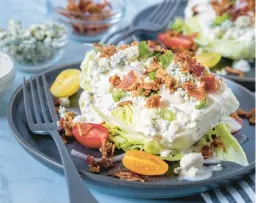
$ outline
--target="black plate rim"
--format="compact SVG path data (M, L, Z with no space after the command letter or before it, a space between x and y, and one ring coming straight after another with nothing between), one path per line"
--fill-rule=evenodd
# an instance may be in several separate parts
M191 186L202 186L206 184L218 184L225 180L231 179L237 176L243 176L251 172L255 167L255 160L247 166L246 166L238 170L227 175L223 175L216 177L203 180L199 181L183 182L172 184L174 183L148 182L143 182L145 183L137 182L127 181L103 175L90 173L91 172L86 172L85 174L81 174L90 180L98 183L111 184L119 186L125 186L137 188L155 188L153 187L162 188L178 188L184 186L186 187ZM12 131L12 133L18 142L29 152L36 157L41 161L45 162L59 169L63 169L62 165L51 158L47 156L38 150L28 143L26 141L20 134L16 128L13 122L12 117L12 106L14 105L14 101L18 93L24 88L20 85L13 94L10 100L8 109L8 113L7 117L8 123ZM46 73L60 69L65 69L65 67L74 66L80 66L80 62L72 63L71 64L61 65L51 69L45 71L38 75L42 75ZM254 94L244 87L239 84L228 79L223 78L224 80L229 82L236 86L250 95L255 98ZM33 75L32 79L36 77Z
M232 75L223 75L217 74L218 76L226 78L240 82L246 82L255 83L255 77L246 77L246 78L234 76ZM144 12L149 9L152 9L158 5L159 4L155 4L150 6L149 6L143 9L133 18L131 22L131 26L133 26L142 12ZM140 40L135 32L132 36L133 40L136 41L140 41ZM188 1L186 0L180 0L183 1Z

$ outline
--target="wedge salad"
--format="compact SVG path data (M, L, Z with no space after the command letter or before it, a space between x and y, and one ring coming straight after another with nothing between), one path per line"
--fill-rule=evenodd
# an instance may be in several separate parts
M174 21L169 30L159 35L158 39L169 48L175 51L185 51L191 55L195 55L200 62L209 68L218 68L222 57L223 59L222 64L227 64L234 69L229 68L223 69L217 73L221 74L234 74L243 77L243 72L247 72L251 69L248 62L252 62L255 58L255 2L252 0L236 0L232 1L226 0L189 0L184 11L185 19L178 18ZM229 61L233 59L233 63Z
M245 166L249 163L241 146L231 132L240 130L242 126L240 120L229 116L239 108L239 103L229 87L193 57L183 53L173 54L171 50L165 49L151 41L118 46L95 44L95 49L88 52L81 65L80 86L83 90L80 96L79 103L81 115L67 114L61 115L60 127L64 128L66 134L72 135L82 144L87 147L100 149L105 159L109 153L112 157L116 148L126 153L123 158L123 165L132 172L141 175L163 175L168 169L168 163L180 161L180 166L174 169L174 173L187 180L203 179L209 178L214 170L221 170L220 161L230 161ZM61 90L53 85L51 90L54 95L60 98ZM207 167L202 165L207 161L212 162L216 165ZM74 70L76 76L78 70ZM70 87L72 94L74 89ZM96 166L96 162L90 164Z

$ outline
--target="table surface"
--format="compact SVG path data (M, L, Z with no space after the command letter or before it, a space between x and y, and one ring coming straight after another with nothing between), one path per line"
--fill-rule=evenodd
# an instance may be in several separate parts
M0 97L0 203L68 203L68 198L66 185L64 176L55 172L36 160L20 146L13 136L6 119L8 102L15 89L21 84L23 76L28 78L31 74L21 72L17 71L15 80L10 90ZM45 5L45 0L28 0L24 1L20 0L0 0L0 27L5 26L8 20L13 14L13 10L20 8L37 10L41 12L46 12ZM163 200L155 200L128 198L108 195L92 189L92 192L98 200L98 201L103 203L114 202L122 203L135 202L145 203L190 202L194 202L198 203L202 201L201 195L181 199ZM69 44L63 56L56 65L58 65L82 61L85 53L80 43L72 41ZM127 13L125 19L121 24L127 24L137 12L156 1L152 0L127 0Z

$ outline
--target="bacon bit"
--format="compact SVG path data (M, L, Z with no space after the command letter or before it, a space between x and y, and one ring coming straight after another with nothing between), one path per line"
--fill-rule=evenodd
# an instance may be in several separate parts
M120 168L112 174L110 175L120 178L122 180L132 181L136 181L145 182L145 180L139 175L126 169L120 169Z
M110 83L114 86L115 86L119 85L121 81L120 77L116 74L115 75L110 77L109 80Z
M181 68L180 67L180 71L183 73L185 73L189 72L189 73L194 75L198 77L204 74L205 70L204 66L197 62L195 58L183 53L176 53L174 59L175 63L179 64Z
M176 80L172 77L169 75L168 75L164 78L164 82L166 86L170 93L172 93L178 88L178 84Z
M206 159L212 156L213 155L213 151L212 146L208 145L204 145L206 146L203 146L201 150L200 150L204 158L205 159Z
M232 10L234 6L231 2L230 0L222 0L220 1L211 1L211 4L217 16L221 16L223 14L227 12L231 12L231 10Z
M136 41L135 41L131 43L131 46L137 46L139 43Z
M204 100L206 96L205 87L204 88L205 84L203 83L202 82L198 88L196 85L193 81L190 81L186 82L182 84L182 88L186 90L189 96L197 98L199 100Z
M210 144L214 147L222 147L224 151L226 150L225 147L224 143L223 143L219 137L216 137L212 140L214 141Z
M100 173L100 167L96 161L95 161L93 156L88 156L87 159L88 164L89 168L89 171L93 173Z
M72 112L65 112L64 116L65 117L60 119L60 124L59 122L60 127L64 130L64 135L67 136L72 136L72 127L73 119L75 116L76 115Z
M99 48L100 50L100 57L104 57L109 58L114 55L116 51L116 47L113 45L111 45L106 47L102 46L103 47Z
M130 91L136 90L136 89L138 85L138 79L136 75L135 75L133 70L132 70L127 74L129 75L124 76L120 83L115 87L119 88L123 90Z
M115 149L115 144L111 143L108 139L104 139L102 142L102 147L101 145L100 151L102 155L102 157L109 158L111 158L113 156Z
M218 80L215 75L209 74L211 75L205 75L200 78L200 82L204 82L204 85L206 92L211 93L213 93L219 90L220 86L220 84Z
M152 72L157 70L158 69L162 68L161 64L159 63L157 58L155 57L154 57L152 62L149 67L148 66L147 72Z
M228 74L237 75L240 77L244 77L244 72L243 72L239 70L233 69L232 67L226 66L225 69Z
M133 92L133 95L136 96L142 95L145 96L149 96L152 92L153 91L157 91L159 90L161 85L161 80L159 79L155 79L157 80L153 80L155 81L151 83L145 83L144 81L140 84L139 85L136 90L136 91Z
M165 49L160 45L155 42L156 41L147 40L147 42L146 42L149 47L150 50L154 52L163 53L167 52L166 51L166 49Z
M236 111L236 113L237 115L243 117L247 118L248 119L250 124L253 125L255 125L255 108L252 108L250 111L250 112L245 111L240 108Z
M127 44L125 44L120 46L119 45L118 50L123 50L129 47L129 45Z
M87 123L83 123L83 124L82 126L79 122L75 124L77 126L78 132L80 136L86 136L91 129L92 129L92 125L91 125Z
M241 119L237 114L236 112L233 113L229 115L237 121Z
M134 103L131 101L125 101L118 103L117 107L118 106L119 107L127 105L132 105Z
M160 98L162 98L158 95L153 95L149 97L146 101L145 107L148 108L159 108L160 106Z

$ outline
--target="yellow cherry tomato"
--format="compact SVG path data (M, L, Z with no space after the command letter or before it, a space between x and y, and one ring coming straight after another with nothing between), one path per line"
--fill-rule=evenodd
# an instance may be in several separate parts
M221 59L221 55L220 55L216 53L212 53L208 52L209 53L203 53L195 56L198 62L199 62L204 66L209 67L207 68L212 68L219 63L220 59Z
M78 91L80 87L79 78L80 74L80 70L76 69L68 69L63 71L56 77L56 78L50 89L51 92L55 97L60 98L68 97L74 94Z
M123 165L128 169L138 174L145 175L153 176L156 175L161 175L167 172L168 168L168 164L166 163L158 157L156 156L143 151L136 150L127 151L122 161Z

